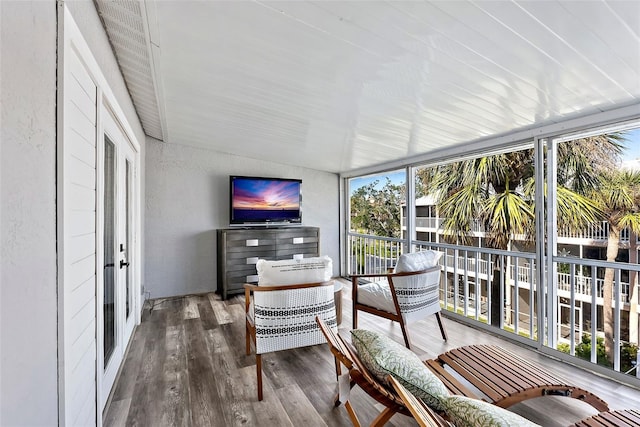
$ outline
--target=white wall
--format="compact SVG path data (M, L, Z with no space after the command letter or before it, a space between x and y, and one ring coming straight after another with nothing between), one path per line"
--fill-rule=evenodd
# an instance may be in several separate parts
M0 9L0 217L0 426L26 425L56 425L58 417L57 383L56 207L56 2L1 2Z
M273 163L173 144L167 144L148 138L147 142L146 197L146 286L151 298L206 292L216 290L216 229L229 227L229 175L240 175L280 177L302 179L303 203L303 225L320 227L320 254L329 255L334 261L334 276L339 272L339 179L336 174Z

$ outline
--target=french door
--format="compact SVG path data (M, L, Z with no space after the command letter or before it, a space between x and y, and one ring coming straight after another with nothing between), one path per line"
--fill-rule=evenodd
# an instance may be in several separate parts
M125 134L108 108L104 108L102 114L102 126L103 130L98 158L103 170L98 169L98 175L101 191L98 192L98 262L100 279L97 294L97 318L99 386L100 404L103 410L112 388L135 324L139 291L136 272L139 267L136 263L136 242L138 226L135 213L137 194L136 154Z

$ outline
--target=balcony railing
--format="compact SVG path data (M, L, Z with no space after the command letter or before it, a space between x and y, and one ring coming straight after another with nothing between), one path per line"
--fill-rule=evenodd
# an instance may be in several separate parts
M433 249L445 254L440 260L443 272L440 292L443 309L464 321L493 325L518 340L527 340L533 345L557 348L564 345L571 356L576 355L576 345L585 339L592 342L603 336L603 317L602 313L604 278L608 268L613 272L613 294L612 298L614 333L614 355L611 368L619 372L628 371L629 367L621 362L621 348L628 339L629 329L628 316L622 314L629 310L630 285L625 277L633 277L640 269L640 265L615 263L571 257L556 257L554 267L558 272L552 286L545 291L544 296L537 296L537 279L536 258L534 253L508 251L420 241L413 241L413 250ZM404 240L349 233L348 238L348 273L381 273L394 266L398 257L403 251ZM591 363L599 362L595 344L591 349ZM545 336L538 336L540 326L547 332ZM492 313L498 313L498 319L492 319Z
M606 220L602 222L588 226L583 229L578 231L567 228L562 228L558 229L558 238L582 239L586 240L605 241L608 239L609 233L609 224ZM625 242L629 242L630 234L628 229L621 230L620 241Z
M573 286L577 298L585 300L590 300L592 295L592 290L596 288L597 303L601 305L603 303L604 279L600 278L596 278L596 286L594 287L592 278L579 275L573 275L566 273L558 273L558 291L570 292ZM620 301L624 304L629 303L629 283L621 281L620 284Z
M558 238L562 240L571 239L576 239L588 241L593 241L604 242L608 239L609 231L609 223L605 220L588 226L583 229L578 231L567 228L558 228ZM441 230L442 223L445 219L437 217L416 217L415 222L416 230L425 229L429 231L436 231ZM471 233L484 233L484 227L479 221L475 220L471 225ZM620 241L627 244L630 240L630 233L628 229L621 230ZM402 217L401 222L401 226L405 226L406 222L406 217ZM637 243L640 243L640 238L637 238Z

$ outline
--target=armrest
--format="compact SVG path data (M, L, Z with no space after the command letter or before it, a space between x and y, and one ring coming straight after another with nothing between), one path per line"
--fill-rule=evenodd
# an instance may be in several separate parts
M392 275L389 273L375 273L373 274L361 274L351 275L349 276L351 280L354 297L357 289L360 285L358 279L365 278L369 279L382 278L388 278Z
M394 272L390 271L386 273L359 274L348 275L352 280L362 278L371 278L392 277L413 275L422 274L431 272L435 271L439 271L443 268L438 264L423 270L410 271L406 272Z
M243 286L244 286L245 292L245 314L249 313L251 297L251 292L258 288L257 287L256 285L248 284L245 283Z
M387 277L393 274L391 273L374 273L372 274L361 274L349 275L352 279L353 282L353 279L364 278L386 277Z

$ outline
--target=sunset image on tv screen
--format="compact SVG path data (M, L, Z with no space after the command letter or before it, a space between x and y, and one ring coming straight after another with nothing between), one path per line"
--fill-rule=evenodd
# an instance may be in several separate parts
M232 206L234 213L234 218L246 221L257 220L284 221L298 218L300 206L300 182L292 181L249 179L236 179L233 188Z

